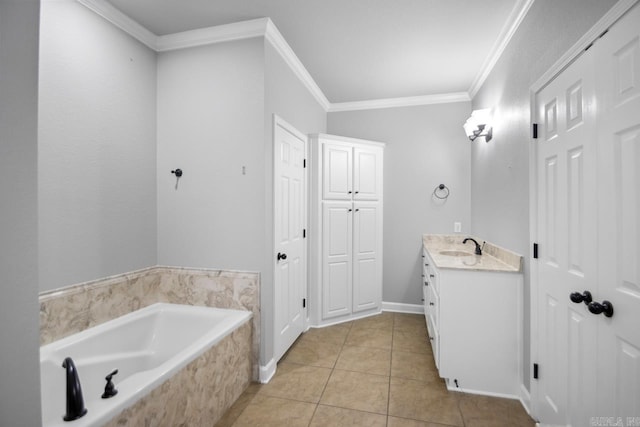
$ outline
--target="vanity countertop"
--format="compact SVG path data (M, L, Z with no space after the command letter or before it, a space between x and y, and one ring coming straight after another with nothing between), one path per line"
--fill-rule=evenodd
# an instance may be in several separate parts
M475 246L472 241L465 244L461 242L467 237L474 238L481 246L485 240L472 236L468 236L459 234L450 235L423 234L423 245L438 268L449 269L501 272L522 273L522 267L523 257L518 254L490 243L486 242L482 251L483 255L474 255ZM460 254L450 255L446 255L441 252L451 251L460 252Z

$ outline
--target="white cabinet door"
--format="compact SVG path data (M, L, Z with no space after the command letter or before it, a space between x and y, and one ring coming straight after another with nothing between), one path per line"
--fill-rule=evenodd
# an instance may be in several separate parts
M353 185L352 181L353 177L353 150L350 145L323 143L323 157L322 161L323 165L323 199L338 200L352 200L352 195Z
M379 200L382 190L382 154L381 150L368 148L356 147L353 154L354 160L354 183L353 190L354 200Z
M380 207L378 202L360 202L354 203L353 220L353 270L353 313L380 307L381 301L381 260L379 255L381 226Z
M351 289L352 267L352 219L353 215L351 202L323 202L322 228L323 232L322 285L322 318L326 319L351 313Z

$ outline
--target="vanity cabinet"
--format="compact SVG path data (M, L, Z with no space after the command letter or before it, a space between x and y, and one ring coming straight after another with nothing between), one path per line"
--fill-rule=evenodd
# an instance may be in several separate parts
M325 325L379 312L381 308L382 290L382 178L383 144L367 141L321 134L311 136L311 193L310 262L310 291L316 303L310 305L309 309L311 325Z
M441 268L435 263L428 250L423 249L423 278L422 282L425 318L430 343L440 377L444 378L449 389L473 393L512 397L517 397L521 383L522 325L522 277L521 273L449 268Z

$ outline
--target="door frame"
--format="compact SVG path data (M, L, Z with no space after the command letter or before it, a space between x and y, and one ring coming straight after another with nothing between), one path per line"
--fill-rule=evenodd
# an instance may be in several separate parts
M274 314L272 319L274 362L277 363L275 359L276 353L276 318L275 314L276 308L275 277L276 264L274 260L278 251L277 244L275 237L276 208L275 175L276 170L275 165L278 154L276 148L276 134L278 127L280 127L304 141L304 158L308 166L309 142L308 136L298 130L292 125L274 113L272 121L272 138L271 142L272 158L272 186L273 190L272 195L272 241L270 258L272 276L274 281L273 286L274 291L272 301ZM308 239L304 238L303 252L302 256L303 264L303 271L302 276L304 279L302 294L306 301L306 306L303 310L303 331L308 329L309 292L308 291L309 282L308 275L308 260L309 246ZM305 166L303 177L304 181L301 186L303 193L303 228L308 231L308 224L309 220L308 215L308 195L309 191L308 180L309 167ZM273 368L275 374L275 365Z
M596 40L615 23L640 0L619 0L614 6L561 57L530 87L530 118L531 128L537 121L537 94L571 64ZM529 274L530 284L530 362L529 370L530 391L522 384L520 397L526 408L534 419L538 420L539 410L539 387L533 376L533 364L539 362L539 332L538 324L539 320L538 282L539 278L538 265L533 259L533 253L530 251L530 270ZM539 241L537 225L538 221L537 150L537 140L533 138L533 131L529 137L529 198L530 238L529 247L533 250L533 244Z

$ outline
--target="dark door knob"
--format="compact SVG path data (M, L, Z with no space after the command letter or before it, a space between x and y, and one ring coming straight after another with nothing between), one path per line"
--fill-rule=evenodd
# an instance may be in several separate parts
M579 303L583 302L587 305L592 302L592 296L590 292L585 290L582 294L575 292L571 293L570 296L571 301L575 303Z
M588 308L590 312L597 315L603 313L607 317L612 317L614 312L613 306L611 302L604 300L602 303L594 302L589 303Z
M278 261L282 260L286 260L287 259L287 255L284 253L278 253L277 255L277 259Z

